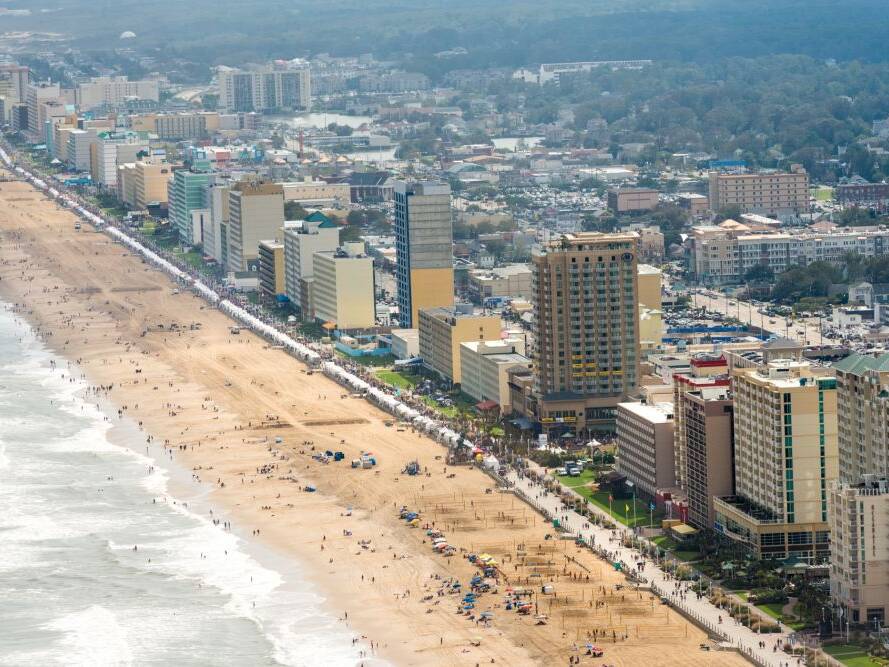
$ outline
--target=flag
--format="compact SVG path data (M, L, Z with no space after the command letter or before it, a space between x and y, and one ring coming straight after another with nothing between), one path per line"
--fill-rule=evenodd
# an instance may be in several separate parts
M628 504L625 503L625 513L629 513L630 509Z
M608 497L609 503L613 502L613 497L610 493Z

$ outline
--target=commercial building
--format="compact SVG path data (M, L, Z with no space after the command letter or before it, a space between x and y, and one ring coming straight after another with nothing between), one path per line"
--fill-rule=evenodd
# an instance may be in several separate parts
M128 187L128 198L124 200L131 206L138 210L144 210L150 205L166 205L168 201L168 191L169 183L173 175L172 165L162 161L139 161L131 165L132 192L130 193ZM122 170L130 165L122 165Z
M638 298L639 304L651 309L658 310L662 309L662 290L663 274L660 270L653 266L645 264L638 264Z
M395 183L395 204L394 227L396 242L396 283L400 325L405 328L417 327L419 310L429 308L446 308L454 305L453 235L450 205L451 194L449 185L429 182L415 183L400 181Z
M498 340L494 341L474 341L460 343L461 391L479 402L493 401L497 403L501 414L509 414L511 410L510 390L508 384L510 371L517 368L530 371L530 360L518 352L521 342L513 339Z
M834 189L834 196L838 204L846 206L873 206L879 208L885 207L889 201L889 183L854 182L836 185Z
M190 245L204 242L201 231L193 229L192 210L206 208L205 193L212 180L211 174L204 172L198 172L185 169L174 170L173 178L168 184L169 220L177 232L180 240L183 244Z
M487 299L508 299L517 298L529 300L532 296L532 270L527 264L512 264L507 266L471 271L469 275L469 291L478 304L484 304Z
M280 184L259 181L243 180L232 185L229 194L229 222L227 228L227 247L228 271L235 273L258 270L258 251L260 240L280 237L284 222L284 210L283 189Z
M91 164L91 145L97 141L97 129L91 129L87 130L81 129L72 129L66 133L68 144L66 151L66 163L76 170L89 171Z
M793 165L789 173L727 173L712 171L709 175L709 201L711 209L715 211L729 207L738 207L742 213L756 213L781 218L797 217L809 211L809 182L807 172L799 165Z
M659 263L664 261L665 255L665 238L659 227L655 226L631 226L628 231L635 231L639 236L639 261Z
M537 72L530 70L520 69L513 74L513 78L522 79L529 83L537 83L542 86L548 83L559 85L563 76L587 72L598 68L611 69L640 69L651 64L652 60L609 60L607 61L591 61L560 63L547 63L541 64Z
M465 342L499 340L501 332L501 321L499 316L463 314L452 308L430 308L419 311L419 341L420 355L426 367L436 372L443 378L457 384L461 383L461 358L460 345Z
M657 207L659 199L659 194L657 190L646 188L613 188L608 191L607 196L607 205L610 210L615 213L623 213L652 210Z
M534 321L532 358L534 363L538 421L550 436L613 429L616 406L636 391L639 375L637 238L635 234L606 234L587 232L567 235L540 246L532 255Z
M75 90L75 101L80 111L88 111L103 106L114 107L122 105L130 100L148 100L156 102L159 100L159 81L152 80L129 81L126 76L105 76L93 78L89 81L78 84Z
M676 200L679 207L686 211L693 217L700 217L705 215L709 209L709 200L707 196L696 193L679 193Z
M30 72L27 66L9 63L0 63L0 97L4 98L7 111L15 104L26 103L27 99L27 88L30 81ZM4 116L1 120L6 120Z
M398 360L406 360L419 356L419 331L416 329L394 329L390 332L391 348L392 355Z
M617 470L633 483L641 494L653 498L660 489L669 489L675 487L674 460L674 432L673 405L669 403L659 403L652 405L634 402L624 402L617 405L616 416Z
M337 225L320 214L314 214L307 220L287 223L284 230L286 289L286 293L291 303L300 310L305 319L315 319L312 304L312 283L314 275L313 257L316 252L335 251L339 246L339 230Z
M837 383L839 471L839 481L830 488L829 511L831 526L831 569L830 574L832 599L844 612L851 623L865 623L882 628L889 612L889 533L885 528L889 523L889 420L889 354L874 356L853 354L833 365Z
M714 499L715 530L749 547L757 557L783 559L791 555L807 562L825 562L829 555L829 531L827 501L827 484L837 479L837 380L833 377L817 376L808 362L777 360L762 368L739 369L733 372L735 456L735 494Z
M43 82L32 82L27 84L25 92L25 102L27 106L28 119L27 130L32 139L42 141L43 125L43 119L40 112L40 107L44 102L51 101L63 103L62 92L59 83Z
M265 240L260 242L258 248L259 270L259 283L261 292L266 296L273 299L285 294L284 247L283 243L272 240Z
M249 70L221 67L216 70L219 87L219 109L228 112L244 112L278 110L308 110L311 105L310 71L306 63L299 61L274 61L276 62Z
M727 386L712 386L681 392L681 402L676 411L682 413L683 438L686 455L684 459L685 472L684 476L688 507L688 522L698 528L713 528L715 520L714 498L735 495L734 471L733 403Z
M314 315L317 320L324 322L332 322L340 330L369 328L375 325L375 304L373 259L363 253L363 243L352 243L333 251L319 251L314 253L313 260L314 273L313 290Z

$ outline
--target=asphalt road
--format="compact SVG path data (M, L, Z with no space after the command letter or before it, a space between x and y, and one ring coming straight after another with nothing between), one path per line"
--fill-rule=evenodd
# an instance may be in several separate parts
M824 336L820 328L818 318L796 319L768 315L748 302L735 299L721 295L717 298L708 296L698 289L691 293L693 306L704 307L713 312L718 312L735 318L744 323L761 328L773 335L792 339L804 345L823 345L838 344L842 341Z

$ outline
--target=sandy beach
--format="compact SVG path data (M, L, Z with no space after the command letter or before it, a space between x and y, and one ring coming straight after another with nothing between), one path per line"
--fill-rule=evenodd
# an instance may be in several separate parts
M185 290L176 294L169 279L87 224L75 231L76 218L23 182L0 182L0 297L25 317L59 356L58 365L100 387L95 397L109 400L120 413L140 425L145 446L191 471L194 489L210 489L209 502L227 515L241 534L297 561L326 598L331 612L367 643L367 651L398 665L567 665L578 654L582 665L746 665L738 654L699 650L707 635L647 593L629 590L622 575L590 553L565 540L545 539L554 532L541 517L510 493L499 493L490 477L471 467L446 467L444 447L391 421L391 417L248 332L232 335L230 319ZM482 595L475 611L494 611L494 621L488 628L457 613L458 596L440 592L445 581L454 577L465 583L479 571L462 556L464 552L488 552L498 559L508 580L499 582L499 593ZM397 517L401 505L421 512L422 521L442 530L459 553L448 559L434 553L424 530L410 527ZM502 608L507 586L528 586L546 625ZM369 471L348 466L363 451L372 451L379 465ZM345 461L323 464L311 456L327 449L344 451ZM582 655L589 636L606 651L602 659ZM418 459L422 475L401 474L406 462ZM542 584L552 584L553 594L541 594Z

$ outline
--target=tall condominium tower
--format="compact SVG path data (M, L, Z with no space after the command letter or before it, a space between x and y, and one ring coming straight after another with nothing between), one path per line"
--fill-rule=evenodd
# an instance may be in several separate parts
M808 362L775 360L760 368L745 368L734 371L735 495L715 498L715 528L729 537L745 544L759 557L782 559L792 556L808 562L824 562L829 554L829 528L827 510L827 485L837 477L837 383L834 377L819 376Z
M454 284L451 213L450 208L451 194L449 185L441 183L421 182L397 182L394 189L395 209L394 223L396 240L396 275L400 325L404 328L416 328L419 321L417 312L421 309L454 306Z
M617 404L636 391L639 375L639 357L637 250L638 237L635 233L607 234L589 232L566 235L535 250L532 257L534 321L533 353L537 417L545 432L552 436L613 429Z
M237 69L223 66L217 69L217 77L219 88L219 108L224 111L233 112L246 112L282 109L307 110L311 107L311 77L308 65L301 61L275 62L249 70Z
M830 486L828 509L831 528L831 561L830 578L832 598L837 608L843 611L845 621L855 624L866 624L870 629L883 627L889 614L889 531L885 530L889 522L889 353L877 357L853 354L832 366L837 378L839 424L838 443L840 457L838 482Z

